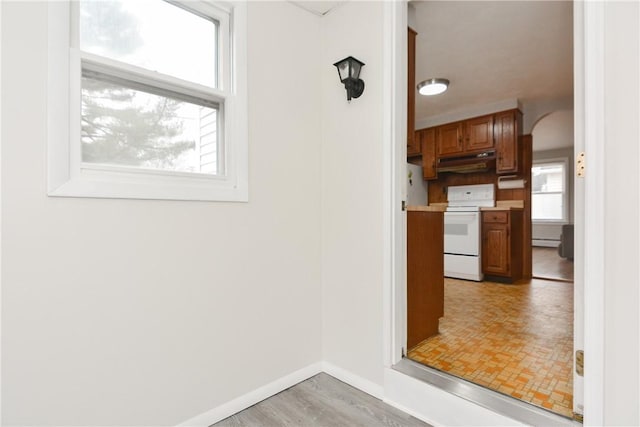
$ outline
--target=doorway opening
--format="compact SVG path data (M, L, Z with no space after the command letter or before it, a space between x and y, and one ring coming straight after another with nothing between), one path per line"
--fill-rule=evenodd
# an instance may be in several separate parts
M537 121L532 131L534 143L532 174L532 231L533 277L551 280L574 282L574 198L573 165L571 161L573 157L573 111L561 110L550 113Z
M507 284L493 278L480 282L443 278L444 314L440 319L439 332L408 349L408 358L429 367L569 418L578 417L581 410L574 410L573 373L574 341L574 306L573 267L570 275L553 276L548 272L541 276L552 280L531 279L541 275L534 270L548 247L534 245L536 229L531 216L524 215L529 223L530 234L523 239L524 244L518 249L522 258L532 260L528 272ZM468 122L492 111L482 111L476 107L469 109L468 117L454 114L441 114L437 117L423 120L416 116L416 139L422 146L422 162L424 166L425 147L435 146L429 155L442 154L437 145L438 127L456 124L463 134ZM501 201L520 201L525 212L537 213L534 209L546 200L558 199L558 192L552 188L554 173L540 174L549 180L543 189L537 187L539 179L531 173L531 156L527 171L516 171L526 184L510 193L503 192ZM470 172L450 180L447 174L434 175L430 170L427 204L441 203L448 185L482 184L487 172L478 182ZM549 249L556 252L563 241L561 252L566 254L573 249L573 236L567 226L571 217L563 211L562 218L547 219L547 226L554 220L561 231ZM557 105L550 101L532 106L524 105L519 108L530 117L528 127L525 120L525 132L532 132L540 115L557 110ZM565 178L562 197L569 197L566 191L572 184ZM421 8L428 8L430 1L414 6L419 14ZM418 52L421 41L421 29L416 27ZM466 3L452 6L457 12L466 7ZM537 137L533 134L533 160L536 150ZM432 9L430 14L443 20L443 15ZM423 111L428 111L438 102L434 100ZM417 72L420 73L420 58L416 57ZM422 37L430 37L431 29L427 29ZM564 173L570 173L566 164L571 163L565 160ZM569 210L566 201L559 209ZM419 16L413 19L418 25L422 22ZM567 256L560 261L571 263ZM437 63L437 58L431 55L430 60ZM573 20L570 9L567 20ZM463 17L475 14L462 12ZM573 119L573 112L569 108L568 113ZM563 105L573 104L572 95L569 102ZM527 194L518 194L522 188ZM426 76L417 75L418 81ZM545 223L538 218L537 223Z

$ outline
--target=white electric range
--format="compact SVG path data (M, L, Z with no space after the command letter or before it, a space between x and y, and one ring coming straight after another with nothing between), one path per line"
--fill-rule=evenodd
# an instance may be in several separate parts
M481 256L481 226L480 207L495 207L495 184L480 184L478 185L452 186L447 187L447 195L448 207L444 214L444 275L448 277L477 281L483 280Z

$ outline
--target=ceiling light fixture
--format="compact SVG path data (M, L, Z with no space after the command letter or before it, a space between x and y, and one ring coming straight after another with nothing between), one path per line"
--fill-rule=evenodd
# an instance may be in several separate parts
M446 79L442 78L432 78L421 82L417 86L418 92L422 95L428 96L437 95L442 93L446 91L450 82Z

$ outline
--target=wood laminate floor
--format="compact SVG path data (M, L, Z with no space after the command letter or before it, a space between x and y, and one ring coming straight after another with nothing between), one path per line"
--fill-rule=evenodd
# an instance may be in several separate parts
M532 272L534 277L539 278L543 278L553 280L570 281L574 281L574 265L573 261L568 260L559 256L557 248L539 247L532 247Z
M408 427L429 425L387 404L326 374L321 373L234 415L215 424L218 427L275 427L284 426L307 427L351 426L373 427L380 426Z

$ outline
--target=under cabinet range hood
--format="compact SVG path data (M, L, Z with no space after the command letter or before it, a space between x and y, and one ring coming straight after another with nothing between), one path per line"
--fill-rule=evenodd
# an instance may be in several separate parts
M454 157L439 158L437 165L437 172L443 172L468 173L487 171L495 168L496 162L495 150L492 150L476 154Z

